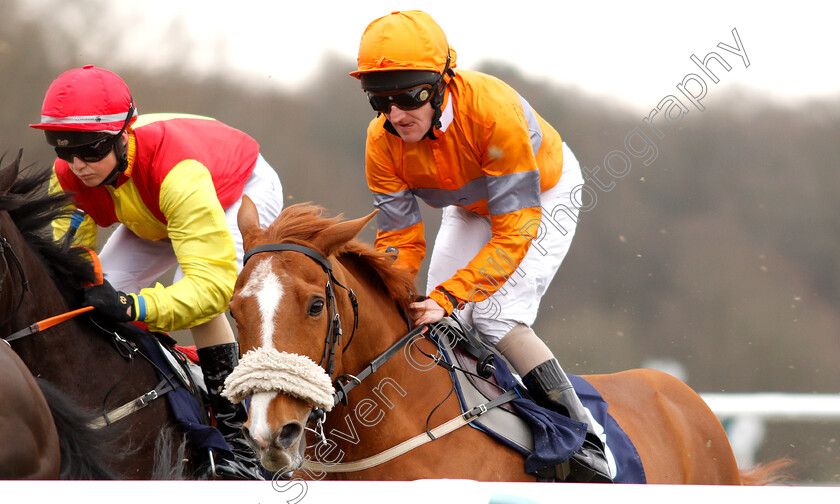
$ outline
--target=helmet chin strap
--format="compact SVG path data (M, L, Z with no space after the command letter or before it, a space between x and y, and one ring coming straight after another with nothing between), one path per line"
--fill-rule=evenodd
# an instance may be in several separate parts
M117 162L115 167L110 173L98 186L99 187L110 185L115 186L118 178L120 174L124 173L128 166L126 145L118 138L114 143L114 150Z
M114 150L117 162L116 166L110 173L97 187L102 187L108 185L115 186L118 178L120 174L124 173L128 166L127 153L126 145L121 139L123 132L125 132L131 119L136 111L133 100L131 97L128 113L124 124L114 141Z
M108 185L115 186L117 178L121 172L120 172L116 166L112 172L96 187L103 187Z
M445 78L447 74L451 72L450 67L450 55L448 51L445 67L442 73L434 95L430 101L432 105L434 112L430 129L426 134L427 137L433 140L437 138L434 134L435 128L441 129L441 124L440 119L442 115L442 106L444 99L445 90L448 83Z

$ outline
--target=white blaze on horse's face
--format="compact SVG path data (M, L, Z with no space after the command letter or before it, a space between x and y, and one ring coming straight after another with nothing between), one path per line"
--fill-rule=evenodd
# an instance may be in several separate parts
M272 437L272 429L268 422L268 411L270 403L276 396L278 392L263 392L252 395L251 400L249 414L249 428L250 434L259 447L254 447L257 452L257 448L266 449L269 447Z
M260 336L261 346L268 348L273 348L273 334L275 329L274 320L274 315L279 306L284 293L283 286L279 278L271 268L271 257L266 255L254 268L246 284L238 294L243 297L252 296L256 298L261 319L261 332Z

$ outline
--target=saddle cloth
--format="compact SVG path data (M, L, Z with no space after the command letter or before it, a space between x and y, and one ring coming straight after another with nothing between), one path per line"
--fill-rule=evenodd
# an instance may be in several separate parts
M208 449L223 456L234 457L220 432L214 426L208 425L207 414L202 402L193 394L204 388L203 379L199 370L197 375L185 355L174 348L174 343L168 335L161 333L151 333L144 329L133 324L122 324L117 331L131 334L127 337L139 345L154 364L159 379L169 379L179 386L165 395L178 424L186 434L193 448L193 452L198 459L193 462L196 467L203 465L208 460Z
M582 445L586 430L585 425L551 410L541 407L520 393L518 398L499 407L491 409L469 424L524 455L526 473L534 473L544 468L557 466L569 459ZM608 405L597 390L581 377L569 374L570 380L588 413L594 429L603 442L612 477L615 483L646 483L645 475L638 453L630 440L608 411ZM495 354L496 371L489 383L464 370L475 371L476 359L448 341L447 330L435 334L442 341L436 341L444 360L454 367L450 372L463 412L467 412L513 388L520 392L525 388L499 355Z

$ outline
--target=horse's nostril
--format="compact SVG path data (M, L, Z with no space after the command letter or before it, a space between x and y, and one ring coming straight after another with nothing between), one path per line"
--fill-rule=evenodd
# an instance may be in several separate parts
M260 450L266 448L265 446L261 446L252 436L248 427L243 425L242 430L243 436L245 441L249 446L255 453L259 453Z
M284 449L288 449L298 438L302 432L302 428L300 424L296 422L285 425L277 436L276 443Z

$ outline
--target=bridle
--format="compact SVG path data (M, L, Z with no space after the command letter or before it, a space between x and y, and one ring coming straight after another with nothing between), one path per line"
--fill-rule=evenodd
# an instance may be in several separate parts
M301 253L309 257L321 266L328 276L325 288L325 292L329 323L326 334L323 354L319 365L324 368L332 381L335 368L335 358L336 348L340 343L343 332L334 294L333 285L343 288L347 291L354 312L354 326L349 339L344 346L345 350L352 341L359 323L358 308L358 302L355 294L352 289L348 288L339 282L334 276L331 263L319 252L309 247L293 244L282 243L278 244L266 244L249 249L243 256L243 268L249 258L256 254L266 252L273 252L292 251Z
M325 287L330 321L326 335L324 353L319 364L323 368L325 360L327 364L325 369L336 390L334 396L334 404L342 403L348 405L348 393L400 351L424 330L424 326L419 326L411 329L410 320L406 320L410 330L390 347L372 361L357 375L346 374L333 378L335 361L334 356L336 347L339 343L342 332L340 318L336 305L332 285L337 285L347 291L353 308L354 316L354 327L349 340L343 349L347 349L359 324L359 308L357 298L352 290L342 284L334 277L330 261L317 251L309 247L300 245L283 243L261 245L248 250L243 256L243 266L250 257L257 253L270 252L292 251L301 253L311 258L322 267L329 277ZM314 408L310 416L310 420L322 421L325 414L324 410L320 408Z
M339 345L342 333L340 317L337 309L333 285L339 286L348 292L354 315L354 324L350 339L342 349L346 350L352 340L359 323L358 301L353 290L343 285L335 278L330 261L319 252L309 247L295 244L280 243L255 246L244 253L243 266L247 263L248 259L257 253L291 251L304 254L319 264L328 276L325 288L329 321L322 358L319 364L323 368L326 360L326 371L336 390L333 399L333 404L339 403L348 404L348 393L399 351L418 334L422 331L423 326L419 326L404 336L381 355L372 361L358 376L344 375L334 378L336 345ZM317 407L311 410L307 423L315 422L315 428L304 427L322 440L326 440L323 431L323 423L326 417L326 412L323 408Z
M348 406L348 393L421 334L427 326L421 325L412 329L367 365L357 376L349 375L342 375L333 380L335 347L340 344L341 326L332 285L336 285L347 290L354 312L354 333L359 324L358 303L354 292L335 279L330 262L319 252L309 247L293 244L266 244L249 249L243 256L243 266L252 255L259 253L289 251L299 252L311 258L322 267L329 277L325 287L330 321L327 331L324 353L321 360L320 366L327 362L326 370L336 389L333 397L334 405L340 402ZM427 424L425 432L374 456L355 462L324 465L309 460L308 467L329 472L345 472L363 470L380 464L468 424L489 410L517 398L519 393L512 389L504 394L474 408L431 430ZM315 422L315 429L305 426L305 430L310 431L320 438L320 442L326 442L323 425L326 415L324 408L314 407L310 412L307 422ZM435 363L451 371L453 367L441 359L434 358ZM344 348L345 350L352 339L353 334Z
M328 276L325 289L329 322L325 337L324 350L319 366L324 367L326 361L325 370L330 379L341 391L343 382L339 379L333 379L335 368L335 356L336 348L340 343L342 332L341 323L332 286L336 285L347 290L354 314L354 325L350 338L344 348L345 350L352 341L359 324L358 301L353 290L345 286L335 278L330 261L319 252L309 247L300 245L283 243L276 243L254 247L245 252L243 259L243 267L251 256L259 253L270 252L292 251L304 254L319 264ZM316 422L316 429L305 428L312 431L323 440L325 439L322 426L326 416L325 410L321 408L313 408L309 416L308 422L312 421ZM338 403L338 394L336 394L334 403ZM351 377L355 383L359 382L355 377Z
M22 288L19 296L13 308L5 319L0 324L2 326L9 322L14 315L21 307L25 294L29 289L29 284L21 263L17 255L11 245L5 237L0 236L0 254L4 267L2 275L0 278L0 298L2 298L3 290L7 276L10 274L11 268L7 257L11 257L12 265L16 268L21 279Z

